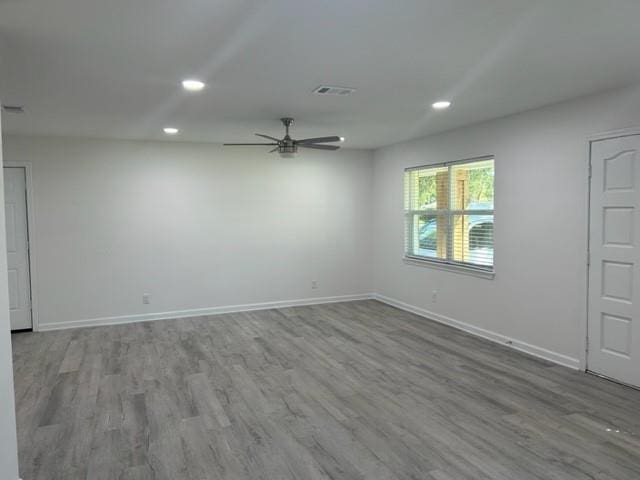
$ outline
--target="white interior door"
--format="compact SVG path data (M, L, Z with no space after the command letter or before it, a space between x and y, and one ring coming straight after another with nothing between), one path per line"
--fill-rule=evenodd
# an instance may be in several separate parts
M640 387L640 161L640 135L635 135L593 142L591 149L590 239L589 305L588 328L588 370Z
M25 169L21 167L4 167L5 214L7 243L7 255L11 330L28 329L32 328L28 234Z

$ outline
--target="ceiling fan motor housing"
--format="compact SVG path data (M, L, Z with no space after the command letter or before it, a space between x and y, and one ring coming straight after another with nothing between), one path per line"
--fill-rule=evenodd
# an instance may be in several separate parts
M281 157L285 158L289 158L293 157L297 153L298 147L294 144L290 144L286 143L288 144L280 145L278 148L279 153Z

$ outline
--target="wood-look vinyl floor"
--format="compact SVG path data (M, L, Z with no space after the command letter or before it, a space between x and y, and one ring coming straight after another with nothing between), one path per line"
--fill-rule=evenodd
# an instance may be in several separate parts
M25 480L119 479L203 480L208 479L331 480L481 480L640 479L640 392L536 359L374 301L365 301L32 334L18 334L13 337L21 476Z

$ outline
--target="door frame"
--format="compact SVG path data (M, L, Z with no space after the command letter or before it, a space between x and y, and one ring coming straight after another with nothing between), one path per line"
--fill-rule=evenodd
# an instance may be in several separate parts
M26 201L28 240L29 277L31 294L31 307L32 329L35 333L39 331L39 323L38 300L37 289L35 280L36 274L37 254L35 242L35 216L33 196L32 166L31 162L23 162L3 161L3 167L16 168L23 168L25 172L26 194Z
M586 223L587 227L586 236L586 249L585 253L586 263L586 300L583 306L584 310L584 322L581 322L581 337L584 341L583 347L580 360L582 370L589 373L589 330L588 326L589 322L589 302L590 288L589 281L591 265L590 258L591 222L591 156L592 144L597 141L607 140L631 136L640 135L640 127L630 127L592 135L587 138L586 153L586 180L587 184L586 195ZM610 379L619 383L617 379Z

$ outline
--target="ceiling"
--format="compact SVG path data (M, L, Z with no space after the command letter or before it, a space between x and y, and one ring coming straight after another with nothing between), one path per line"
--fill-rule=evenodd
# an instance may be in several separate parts
M166 140L161 128L170 124L182 129L175 141L254 141L253 131L281 136L280 116L295 116L294 137L343 135L348 147L373 148L640 81L639 33L640 2L634 0L183 0L0 0L0 96L5 104L24 104L25 114L4 114L3 126L7 133ZM349 97L330 97L311 94L321 84L355 87L357 91ZM208 84L201 94L183 92L178 83L186 77L199 77ZM454 104L447 112L433 112L430 103L447 98Z

